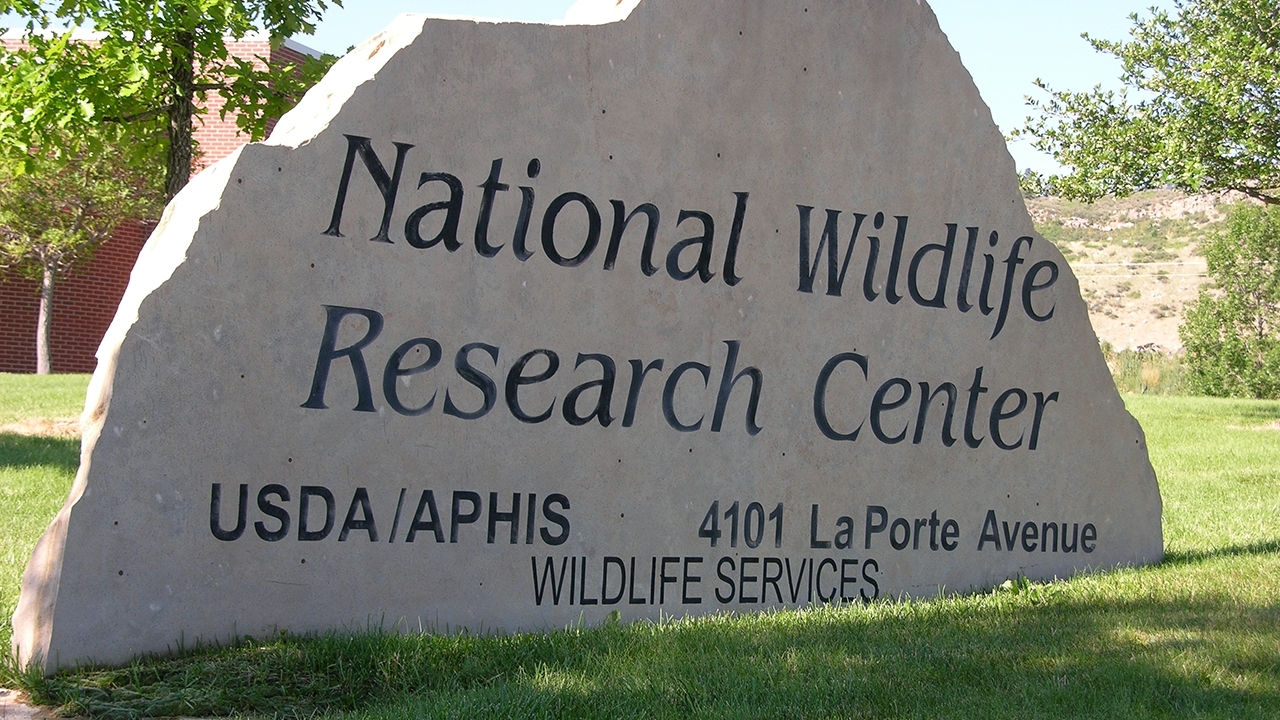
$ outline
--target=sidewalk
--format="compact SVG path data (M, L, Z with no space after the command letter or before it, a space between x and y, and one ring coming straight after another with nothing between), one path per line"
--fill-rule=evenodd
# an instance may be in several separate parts
M22 698L17 691L0 688L0 720L76 720L72 718L59 718L46 709L34 707L22 702ZM181 718L177 720L197 720L189 718Z
M16 691L0 688L0 720L51 720L54 716L47 711L29 706L20 702Z

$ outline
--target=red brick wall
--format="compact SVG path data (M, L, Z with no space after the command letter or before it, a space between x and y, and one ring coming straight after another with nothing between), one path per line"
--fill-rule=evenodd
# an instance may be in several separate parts
M136 258L155 224L151 221L128 222L97 250L92 262L55 286L51 339L52 370L56 373L88 373L96 368L96 352L122 298ZM36 368L35 342L39 300L39 284L8 274L0 282L0 372L33 373ZM226 156L248 141L238 131L234 117L219 118L222 98L211 92L206 105L208 111L197 118L195 135L200 154L197 170ZM239 57L263 56L273 61L298 62L302 56L290 48L282 48L272 54L268 42L246 41L229 45L229 49Z
M228 115L224 120L219 115L225 102L218 92L209 92L204 105L207 111L197 117L194 135L201 155L196 162L197 168L203 168L220 160L247 142L247 138L240 134L234 116ZM282 47L273 52L268 41L244 41L239 43L229 44L228 48L235 56L243 58L265 58L274 63L284 64L300 62L304 57L292 48ZM271 119L267 124L267 135L274 128L275 120ZM260 69L264 68L264 63L255 60L255 65Z
M53 371L59 373L91 373L96 365L95 354L122 298L134 263L155 223L130 222L117 229L112 238L99 247L90 263L55 285L50 345ZM0 372L32 373L36 368L35 344L40 284L9 274L0 283L0 367Z

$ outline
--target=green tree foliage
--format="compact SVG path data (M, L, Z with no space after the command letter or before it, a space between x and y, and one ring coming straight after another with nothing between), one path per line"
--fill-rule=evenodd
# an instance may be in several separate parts
M1040 114L1014 135L1031 135L1037 148L1050 153L1071 173L1055 180L1056 189L1069 198L1089 200L1169 185L1188 192L1237 190L1270 204L1280 203L1280 0L1175 0L1175 11L1152 10L1146 19L1132 14L1131 39L1122 43L1084 37L1099 51L1113 55L1122 62L1122 91L1058 92L1037 80L1050 99L1028 101Z
M51 373L50 329L55 286L60 279L91 258L94 250L124 219L154 216L159 195L153 175L138 172L127 160L127 154L107 152L93 158L78 157L65 152L49 154L33 153L25 173L0 171L0 269L11 270L41 284L39 319L37 326L37 373ZM96 144L106 147L107 139L98 138ZM78 144L68 138L66 145Z
M0 151L8 164L30 170L34 153L55 154L55 142L71 139L70 156L95 156L103 149L95 128L105 124L133 124L136 145L128 149L127 158L142 163L162 157L165 168L164 198L171 199L189 180L194 147L193 121L208 93L217 92L226 100L222 113L233 113L241 129L255 140L264 136L267 119L282 115L327 68L333 58L264 67L262 59L237 58L228 53L227 41L264 29L276 44L297 33L309 33L328 5L341 5L341 0L0 0L0 12L17 12L26 19L26 48L6 53L0 71ZM56 28L92 28L96 36L92 42L73 41L69 31L51 31Z
M1019 175L1019 183L1024 198L1037 198L1051 196L1056 196L1055 178L1046 176L1027 167Z
M160 199L169 200L188 182L196 149L192 131L209 93L217 92L224 100L222 114L232 113L243 131L255 140L264 136L267 120L282 115L327 68L333 58L270 66L262 59L230 56L226 42L265 29L275 44L296 33L311 31L327 4L340 5L342 0L0 0L0 12L17 13L25 22L24 46L0 52L0 264L42 283L37 342L38 373L50 371L49 339L54 287L60 278L84 262L122 220L156 214ZM89 38L66 28L93 29Z
M1195 302L1188 306L1180 334L1185 347L1190 383L1195 390L1208 395L1259 398L1280 398L1280 206L1259 207L1241 205L1234 208L1228 219L1226 232L1216 235L1205 250L1209 274L1213 281L1213 288L1204 288Z

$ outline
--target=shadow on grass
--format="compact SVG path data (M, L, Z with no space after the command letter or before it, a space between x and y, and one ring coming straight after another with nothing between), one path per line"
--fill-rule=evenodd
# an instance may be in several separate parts
M1261 422L1280 420L1280 403L1270 402L1251 401L1246 403L1242 402L1236 403L1232 408L1233 412L1243 417Z
M50 466L73 473L77 470L80 458L80 440L72 438L57 438L19 435L10 433L0 433L0 469L17 469L35 466Z
M504 637L398 635L384 632L305 639L289 637L117 670L57 677L34 688L44 699L96 717L257 713L286 718L348 711L362 717L484 716L629 717L990 717L1196 717L1271 718L1280 713L1280 610L1275 604L1244 605L1225 594L1202 593L1159 599L1136 592L1122 592L1123 600L1104 602L1066 586L1039 586L1052 592L1038 598L1002 594L927 602L850 606L752 616L729 615L659 624L646 623Z
M1280 402L1229 398L1219 398L1200 396L1182 396L1158 398L1129 395L1125 398L1140 403L1137 409L1139 414L1179 422L1202 420L1214 424L1231 424L1263 425L1280 419Z
M1217 558L1262 555L1280 553L1280 538L1241 545L1234 545L1208 550L1194 550L1171 552L1166 554L1161 566L1176 567L1190 565Z
M1184 416L1209 419L1221 422L1225 420L1228 424L1241 421L1250 425L1263 425L1280 419L1280 402L1270 401L1246 400L1231 398L1196 398L1200 403L1188 405Z

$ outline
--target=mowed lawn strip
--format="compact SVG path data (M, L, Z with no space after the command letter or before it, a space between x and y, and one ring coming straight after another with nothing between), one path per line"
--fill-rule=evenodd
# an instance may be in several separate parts
M1165 550L1173 554L1216 552L1276 543L1280 536L1280 402L1181 397L1165 398L1126 396L1126 404L1140 421L1146 433L1151 459L1160 483L1164 507Z
M77 418L83 410L86 392L90 376L86 374L69 374L40 376L5 373L0 373L0 426L31 418Z
M1117 570L1054 583L1011 582L991 593L917 601L571 629L553 633L501 637L409 635L378 631L314 638L282 637L220 649L186 650L179 658L143 661L122 669L66 673L47 680L7 670L0 683L20 683L40 702L96 717L252 714L283 717L417 718L422 717L1117 717L1280 717L1280 430L1280 402L1130 397L1126 399L1145 429L1165 502L1166 563L1150 568ZM13 474L9 437L0 436L1 493L60 481L63 495L74 471L75 451ZM58 497L25 535L4 535L7 544L29 548L63 500ZM0 594L16 595L16 573L5 566Z
M0 589L0 649L7 649L11 641L10 616L16 604L22 573L38 538L66 499L79 462L80 441L70 438L35 437L0 431ZM76 417L82 412L89 375L58 375L40 376L0 373L0 427L31 419ZM0 685L5 685L7 679L0 675Z

